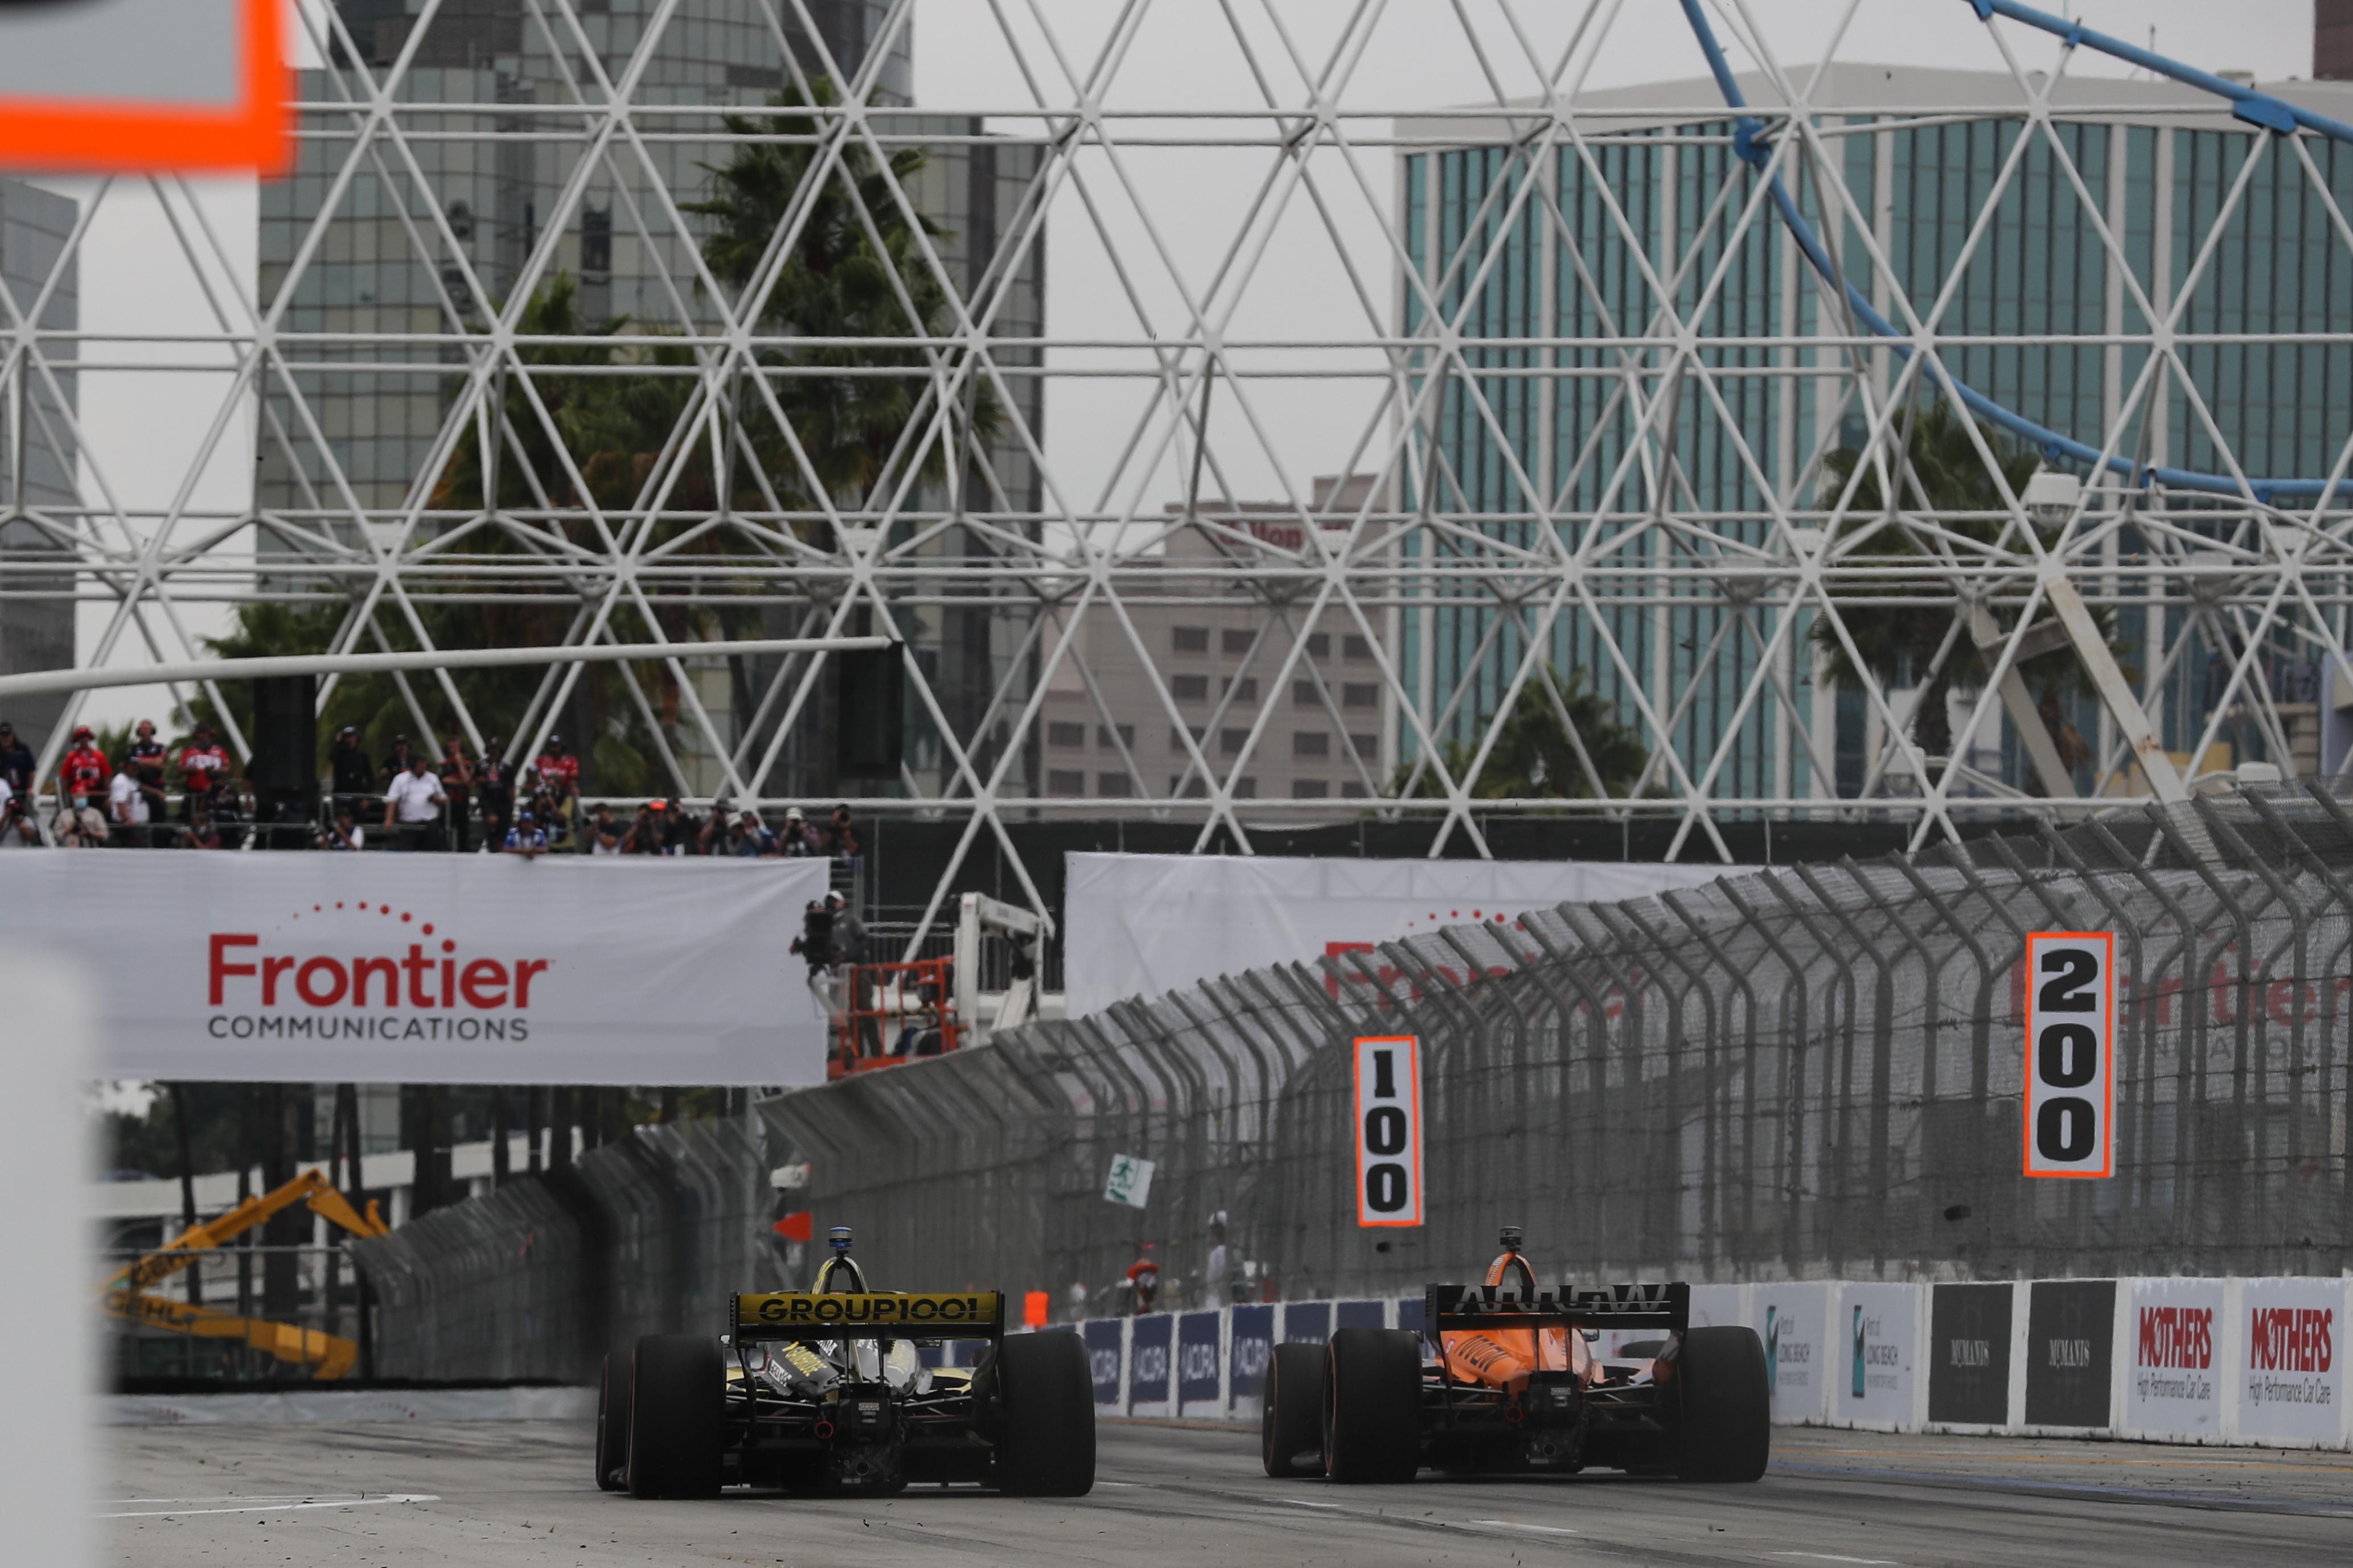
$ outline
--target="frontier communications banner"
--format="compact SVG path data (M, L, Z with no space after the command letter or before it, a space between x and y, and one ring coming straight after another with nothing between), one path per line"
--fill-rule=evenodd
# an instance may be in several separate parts
M1696 886L1724 876L1729 868L1681 864L1219 857L1074 853L1066 857L1065 967L1068 1012L1078 1017L1128 997L1162 994L1217 976L1280 963L1308 962L1451 925L1508 921L1525 911L1567 902L1619 900Z
M533 861L499 855L124 852L14 853L0 862L0 931L16 946L70 948L102 979L105 1075L174 1079L481 1083L798 1084L823 1080L826 1020L787 946L827 879L823 861L547 858Z

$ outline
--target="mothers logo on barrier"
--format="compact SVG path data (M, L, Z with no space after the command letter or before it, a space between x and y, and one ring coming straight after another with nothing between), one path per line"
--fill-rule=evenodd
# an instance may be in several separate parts
M2200 1438L2214 1436L2221 1428L2223 1379L2227 1370L2217 1363L2225 1310L2224 1285L2219 1280L2144 1279L2132 1282L2128 1324L2130 1356L2126 1374L2125 1422L2127 1429L2140 1435Z
M793 966L776 962L806 904L827 886L822 862L519 860L496 855L290 855L26 857L12 864L0 934L58 941L96 955L136 953L137 971L107 988L109 1075L181 1080L635 1083L656 1059L675 1081L707 1085L822 1082L826 1020Z
M2333 1441L2344 1436L2342 1357L2339 1353L2347 1296L2343 1279L2271 1279L2247 1281L2241 1289L2242 1361L2238 1426L2243 1436Z

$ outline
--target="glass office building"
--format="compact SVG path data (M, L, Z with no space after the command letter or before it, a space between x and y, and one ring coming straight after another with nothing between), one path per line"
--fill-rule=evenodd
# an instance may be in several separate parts
M1859 377L1887 389L1903 368L1894 352L1817 340L1862 335L1737 155L1723 99L1705 79L1580 97L1579 144L1507 139L1495 117L1400 129L1426 144L1400 154L1398 198L1408 264L1427 284L1398 290L1405 334L1425 331L1431 307L1459 319L1466 369L1430 391L1408 446L1411 504L1509 553L1558 540L1564 610L1545 623L1549 588L1520 616L1436 589L1401 615L1402 658L1427 712L1449 715L1440 736L1467 740L1496 708L1532 635L1558 669L1581 671L1630 719L1638 685L1694 777L1715 760L1718 800L1852 796L1865 785L1871 724L1860 692L1826 689L1799 625L1782 637L1735 574L1694 595L1707 563L1773 547L1772 515L1820 510L1827 454L1864 444ZM2054 90L2052 138L1984 106L2023 101L2009 76L1838 64L1812 88L1825 156L1783 159L1786 184L1842 277L1886 317L1930 320L1949 372L2017 414L2097 447L2128 405L2121 456L2151 464L2271 476L2327 476L2353 430L2353 348L2342 339L2353 290L2353 148L2309 137L2291 144L2227 117L2212 97L2164 82L2078 79ZM2118 612L2126 658L2169 745L2185 745L2221 690L2222 658L2137 661L2128 649L2166 647L2164 616L2198 614L2195 605L2159 598ZM2168 328L2184 334L2268 335L2273 341L2181 345L2181 374L2134 400L2151 350L2143 339ZM2264 89L2342 119L2353 106L2353 87L2295 82ZM1986 772L2023 778L2007 725L1977 735ZM1677 371L1677 335L1688 336L1706 379ZM2143 542L2128 525L2111 546L2126 566ZM2083 700L2072 718L2089 737L2102 721ZM1776 661L1763 698L1750 691L1761 658ZM1753 106L1779 101L1765 84L1743 79ZM2314 655L2283 647L2274 678ZM1694 572L1646 577L1672 553ZM1441 570L1424 532L1407 544ZM1788 710L1815 716L1811 746Z

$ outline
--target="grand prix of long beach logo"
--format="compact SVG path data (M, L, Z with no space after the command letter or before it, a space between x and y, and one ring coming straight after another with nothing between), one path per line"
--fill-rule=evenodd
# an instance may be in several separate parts
M415 1040L527 1040L535 989L543 993L554 959L470 949L436 921L387 903L349 900L320 902L290 913L268 931L215 931L207 934L206 1032L216 1039L273 1038Z

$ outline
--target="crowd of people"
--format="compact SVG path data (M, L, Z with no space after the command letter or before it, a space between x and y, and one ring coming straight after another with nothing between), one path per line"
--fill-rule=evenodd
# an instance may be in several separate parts
M399 734L381 761L369 757L357 729L346 725L331 743L322 819L297 833L324 851L494 851L531 858L544 854L718 856L745 858L822 858L855 867L863 851L859 826L846 803L813 826L796 805L772 829L758 812L718 798L706 813L673 797L645 801L629 813L604 801L583 806L580 762L559 734L550 736L539 754L519 768L494 737L474 757L455 736L442 742L438 756ZM108 758L89 725L76 728L49 789L40 788L36 754L0 720L0 849L39 846L228 848L243 847L254 818L254 799L210 724L199 722L176 750L157 742L155 725L142 720L117 758ZM37 802L46 793L55 803L44 819ZM274 827L271 847L292 847Z

